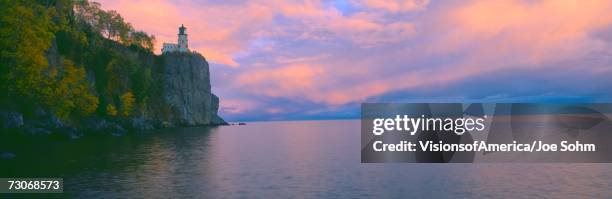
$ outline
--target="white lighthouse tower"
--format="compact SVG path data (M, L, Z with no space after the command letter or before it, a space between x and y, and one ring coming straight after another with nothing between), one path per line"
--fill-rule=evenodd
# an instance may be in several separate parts
M162 49L162 53L177 52L189 52L187 35L186 32L186 27L182 24L180 28L179 26L178 42L177 44L171 43L164 43Z
M188 52L188 44L187 35L185 32L186 28L182 24L180 28L179 27L178 42L178 51L181 52Z

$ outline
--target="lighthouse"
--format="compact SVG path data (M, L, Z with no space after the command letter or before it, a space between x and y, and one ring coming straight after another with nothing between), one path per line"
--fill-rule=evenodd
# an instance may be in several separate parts
M185 33L186 29L182 24L180 28L179 27L178 42L178 51L181 52L188 52L188 45L187 34Z
M162 53L177 52L189 52L187 35L186 32L186 27L182 24L179 28L178 40L176 44L174 43L164 43L162 49Z

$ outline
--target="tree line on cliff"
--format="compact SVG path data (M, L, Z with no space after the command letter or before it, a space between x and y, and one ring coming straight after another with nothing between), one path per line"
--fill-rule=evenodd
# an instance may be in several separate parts
M79 119L95 116L114 119L127 118L146 113L156 102L160 85L155 79L155 59L161 58L153 55L155 37L142 31L137 31L114 10L104 11L98 3L82 0L77 1L67 0L0 0L0 98L0 109L18 111L26 116L34 114L39 109L47 110L66 122L78 123Z

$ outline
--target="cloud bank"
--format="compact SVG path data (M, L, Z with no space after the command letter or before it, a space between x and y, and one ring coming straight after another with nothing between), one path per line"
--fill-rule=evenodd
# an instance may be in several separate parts
M177 27L184 23L188 30L190 47L204 55L211 63L213 90L221 96L221 115L230 120L312 119L354 117L358 115L360 102L545 102L612 102L612 1L432 1L420 0L398 1L247 1L236 0L220 1L154 0L103 0L103 8L117 10L137 28L156 35L158 49L164 41L176 42Z

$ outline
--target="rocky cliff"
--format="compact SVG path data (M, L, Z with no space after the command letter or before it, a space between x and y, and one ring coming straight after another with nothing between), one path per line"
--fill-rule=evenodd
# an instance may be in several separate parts
M14 110L8 110L0 108L0 130L6 130L20 132L30 135L55 135L66 136L73 139L81 137L88 134L120 136L130 131L141 131L159 128L189 126L224 125L228 124L217 114L219 106L219 98L211 92L209 65L205 58L197 53L170 53L159 55L137 53L126 48L117 45L113 47L122 51L124 55L147 63L153 67L155 80L159 82L158 93L153 100L155 103L150 104L142 113L133 115L127 118L109 118L98 115L82 118L77 121L66 122L61 120L51 112L41 107L35 108L34 113L27 114ZM47 59L52 64L59 62L60 58L57 54L55 44L50 49ZM95 78L88 78L92 85L97 82Z
M211 92L209 65L203 56L197 53L168 53L163 55L162 74L161 73L162 87L162 95L166 104L170 106L172 112L167 119L174 124L187 126L200 125L218 125L227 124L217 114L219 103L219 98Z

